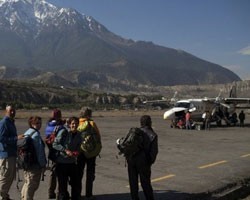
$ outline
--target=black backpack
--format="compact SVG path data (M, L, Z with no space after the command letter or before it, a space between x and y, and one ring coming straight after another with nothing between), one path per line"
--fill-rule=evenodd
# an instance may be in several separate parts
M38 161L35 148L33 141L32 136L36 131L35 131L21 139L18 140L17 147L17 164L18 168L26 170L31 169L33 166L38 164Z
M130 129L128 133L125 138L123 137L117 140L117 146L120 152L119 153L119 154L123 154L126 158L130 158L142 149L143 149L143 137L144 131L139 128L133 128L135 127L131 128Z

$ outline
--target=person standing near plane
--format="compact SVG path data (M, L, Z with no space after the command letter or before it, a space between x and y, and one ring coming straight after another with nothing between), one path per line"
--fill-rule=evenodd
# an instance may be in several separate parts
M205 111L202 115L202 123L203 121L202 128L205 129L206 129L206 119L207 111Z
M186 111L185 117L186 125L186 129L191 129L191 115L189 111Z
M206 111L205 120L205 130L210 130L210 129L211 115L209 111Z
M240 127L244 127L245 114L242 109L239 115L240 124L239 125Z

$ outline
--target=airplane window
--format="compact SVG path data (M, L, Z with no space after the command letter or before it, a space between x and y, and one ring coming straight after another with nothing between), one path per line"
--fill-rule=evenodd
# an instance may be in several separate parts
M195 107L193 103L191 103L190 106L190 108L194 108Z
M175 104L175 107L180 107L189 108L190 107L190 103L183 102L179 102Z

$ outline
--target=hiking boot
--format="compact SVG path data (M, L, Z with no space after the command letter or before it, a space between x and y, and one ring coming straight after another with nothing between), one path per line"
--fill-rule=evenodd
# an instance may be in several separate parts
M84 200L95 200L97 199L93 196L89 196L91 197L85 197Z
M56 199L56 194L55 193L51 193L50 195L49 193L48 199Z

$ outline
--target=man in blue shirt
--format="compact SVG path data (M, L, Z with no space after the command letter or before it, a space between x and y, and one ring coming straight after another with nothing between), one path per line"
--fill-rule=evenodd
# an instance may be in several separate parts
M16 169L17 145L17 134L16 127L14 121L15 116L16 112L15 108L9 105L7 107L6 105L6 110L4 118L0 121L0 199L3 200L11 200L8 193L13 181L15 177Z

